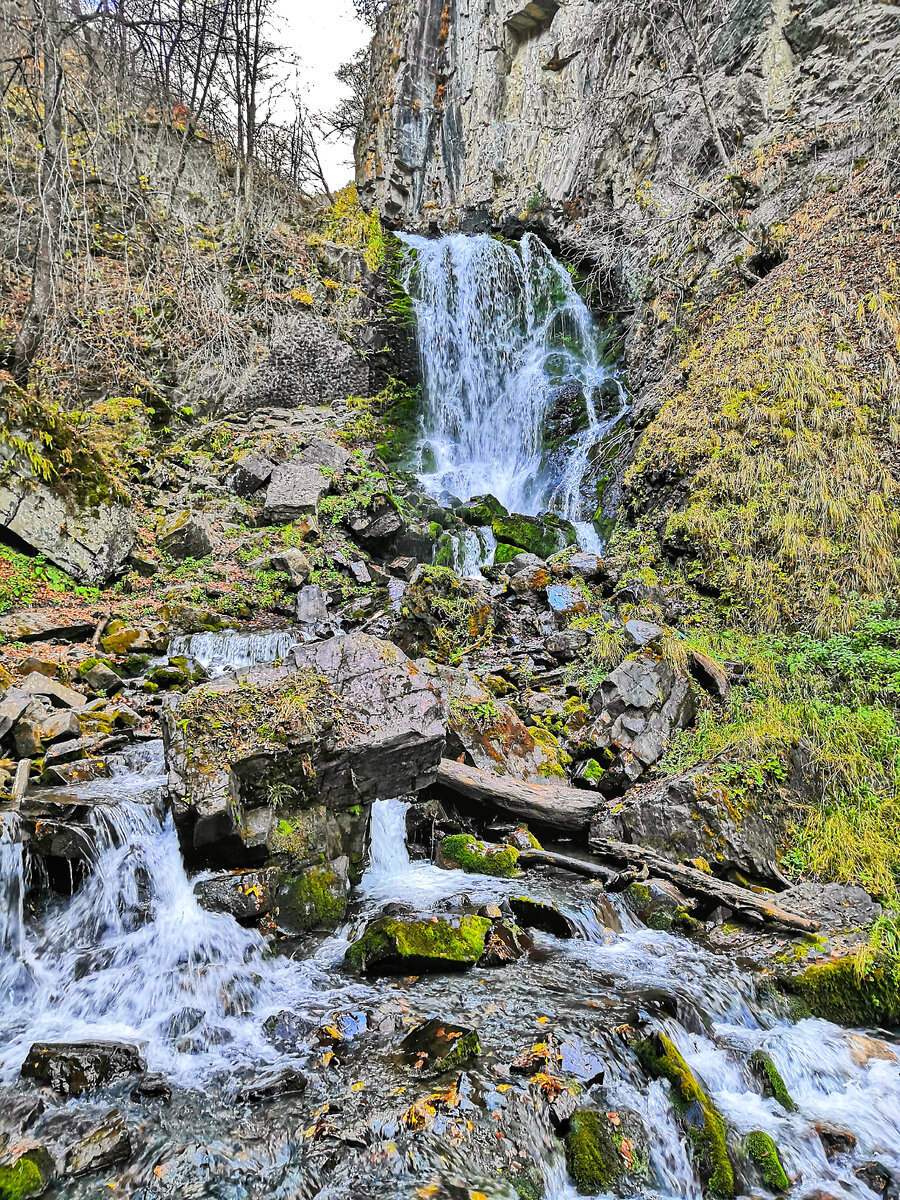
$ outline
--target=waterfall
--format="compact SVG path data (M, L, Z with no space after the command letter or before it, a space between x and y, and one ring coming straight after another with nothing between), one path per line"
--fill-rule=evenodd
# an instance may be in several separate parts
M593 542L591 520L599 499L590 486L591 454L625 411L624 398L609 369L600 360L598 331L569 274L535 236L527 233L518 247L485 235L450 235L436 240L401 234L409 249L405 283L413 300L424 381L424 405L419 467L421 484L436 497L448 494L464 500L483 493L493 493L510 511L531 514L552 510L576 523L584 542Z
M294 630L278 630L254 633L236 632L206 633L173 638L169 648L169 657L188 656L194 660L214 677L254 665L274 662L282 658L302 640Z

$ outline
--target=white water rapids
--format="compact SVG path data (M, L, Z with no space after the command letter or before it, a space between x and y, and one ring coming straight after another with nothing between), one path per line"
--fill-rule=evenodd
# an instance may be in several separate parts
M600 339L591 314L574 287L571 276L536 236L527 233L518 246L484 235L450 235L437 239L401 234L410 251L405 284L413 300L424 386L424 409L420 450L420 481L432 495L467 499L490 492L512 512L531 514L553 511L573 522L585 547L596 545L592 520L599 498L589 485L591 456L626 410L622 393L604 406L598 389L615 377L600 357ZM566 394L579 412L578 428L556 449L547 448L547 421Z
M29 880L15 819L5 821L0 848L0 1078L12 1083L29 1046L37 1040L125 1039L143 1042L149 1065L185 1085L203 1086L245 1068L285 1063L263 1036L262 1020L285 1008L320 1016L340 1003L373 996L380 985L357 986L339 969L350 926L306 960L272 957L260 935L240 928L230 916L208 913L198 905L182 864L173 825L157 805L161 763L157 746L119 778L125 799L116 806L99 805L92 821L93 872L78 893L30 921L22 912ZM700 1077L737 1135L761 1128L776 1138L788 1176L802 1178L804 1196L820 1188L830 1196L867 1200L873 1195L853 1170L873 1161L900 1172L900 1063L890 1047L815 1019L789 1023L758 1004L751 982L727 961L673 935L647 929L617 900L617 932L592 911L573 912L582 935L565 941L537 934L542 954L558 958L581 994L661 992L678 999L679 1009L696 1014L687 1026L667 1017L659 1022ZM368 914L398 898L424 914L462 892L476 905L523 889L523 884L445 871L426 861L411 861L405 842L406 802L384 801L374 804L370 863L359 891ZM652 1193L681 1200L700 1200L701 1189L665 1083L648 1083L631 1056L606 1049L605 1101L639 1113L651 1135ZM791 1114L758 1093L746 1064L754 1048L770 1052L799 1108ZM547 1200L567 1200L575 1194L558 1156L547 1162ZM818 1127L851 1131L857 1140L854 1151L826 1158ZM553 894L546 881L530 894ZM152 802L137 799L143 786Z

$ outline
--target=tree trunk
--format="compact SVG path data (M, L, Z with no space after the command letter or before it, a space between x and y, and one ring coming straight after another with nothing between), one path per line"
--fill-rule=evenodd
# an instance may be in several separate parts
M37 49L42 71L41 151L38 172L38 195L40 210L40 226L34 255L30 299L13 350L13 376L21 384L25 384L32 364L42 345L47 320L55 301L55 270L62 215L62 180L65 167L62 131L63 78L60 46L61 22L56 0L44 0L37 7Z
M592 793L564 786L525 783L446 759L441 761L436 782L471 800L483 801L523 819L534 821L566 833L584 832L593 816L603 805L602 799Z

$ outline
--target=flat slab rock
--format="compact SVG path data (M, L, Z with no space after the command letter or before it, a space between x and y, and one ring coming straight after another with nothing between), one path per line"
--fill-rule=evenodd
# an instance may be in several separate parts
M273 470L268 486L261 519L266 524L281 524L290 522L299 517L317 513L319 503L329 490L329 482L318 465L311 463L292 463L277 467Z
M61 620L54 612L30 611L11 614L0 618L0 632L7 640L24 642L51 641L78 643L92 637L97 624L90 620L72 622Z

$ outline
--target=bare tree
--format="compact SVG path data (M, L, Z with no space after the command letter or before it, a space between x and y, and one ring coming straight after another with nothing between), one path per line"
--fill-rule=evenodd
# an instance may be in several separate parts
M337 79L349 89L349 95L339 103L337 107L322 117L322 126L326 137L347 138L354 138L365 117L366 98L369 84L370 47L363 47L350 60L340 66L336 73Z

